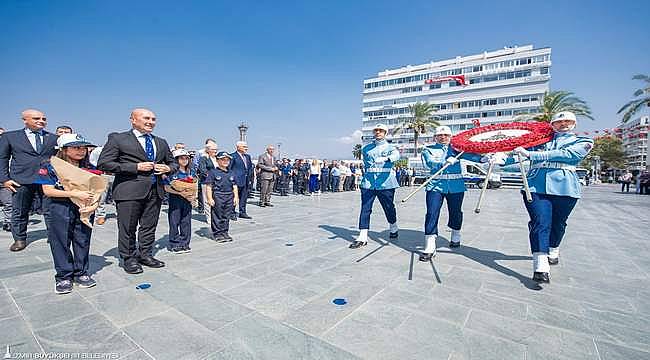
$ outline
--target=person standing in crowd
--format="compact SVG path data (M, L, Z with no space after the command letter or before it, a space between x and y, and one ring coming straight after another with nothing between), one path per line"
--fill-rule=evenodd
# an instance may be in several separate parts
M217 167L209 172L206 180L208 196L208 203L211 208L211 228L215 242L231 242L233 239L229 234L229 222L232 210L237 204L239 197L237 193L238 189L236 183L234 174L229 169L229 165L231 157L226 151L221 151L216 155L217 161Z
M309 171L309 192L311 193L315 193L317 192L319 187L318 185L321 172L321 168L317 159L314 158L311 163L311 165Z
M55 277L55 293L60 294L70 293L73 289L73 282L82 288L89 288L95 286L97 282L89 275L89 252L92 229L81 221L81 216L80 212L93 213L98 204L90 205L94 195L91 191L71 190L67 191L61 186L56 172L49 161L45 161L38 173L38 177L34 184L41 184L45 196L49 199L46 203L50 223L47 228L49 243L56 272ZM57 157L75 166L88 169L90 165L88 161L88 147L93 145L80 135L64 133L58 139L58 150ZM72 202L70 198L76 198L87 205L81 208ZM90 216L90 221L92 224L94 216Z
M347 176L347 171L348 169L345 162L341 161L341 162L338 168L340 172L339 176L340 178L339 182L338 191L341 192L345 190L345 184Z
M98 161L99 170L114 173L113 195L117 210L118 236L118 248L124 271L131 275L143 272L141 265L156 268L165 266L164 262L154 258L152 252L164 191L161 175L176 172L178 169L166 140L152 134L156 124L156 115L148 109L138 108L132 111L130 117L132 129L125 132L113 134L104 146ZM138 233L137 242L139 246L136 253L136 229Z
M463 218L462 205L466 188L459 159L455 157L460 153L450 146L452 134L451 129L447 126L438 126L435 131L435 143L424 148L421 155L422 163L433 174L440 170L445 164L449 164L446 170L428 183L426 189L426 207L424 240L425 246L423 251L419 258L420 261L429 262L436 252L436 239L438 235L438 222L442 203L446 200L449 217L447 226L451 229L451 239L449 243L450 248L460 247ZM462 158L477 162L481 161L482 157L476 154L464 153Z
M59 125L55 130L55 134L58 136L60 136L64 134L69 134L73 133L73 129L69 126L65 125Z
M622 186L621 188L621 192L629 192L630 183L632 182L633 175L629 170L625 170L627 171L621 176L621 182Z
M310 165L308 159L303 159L300 166L299 171L299 193L303 195L310 196L309 189L309 175Z
M174 150L176 150L185 149L186 147L185 143L180 142L176 142L174 146Z
M348 247L355 249L366 245L368 240L368 232L372 208L375 198L378 198L383 209L389 224L389 238L393 239L398 237L397 217L394 202L394 193L398 185L393 166L394 162L399 160L400 154L396 147L385 140L389 128L383 124L378 124L373 128L374 141L362 147L362 155L365 172L361 185L361 209L359 219L359 227L360 233L355 241Z
M11 225L12 207L11 203L12 199L12 193L9 189L5 188L3 184L0 183L0 215L2 215L2 228L4 231L11 232ZM5 128L0 128L0 139L5 131Z
M208 146L213 144L216 149L217 145L215 140L211 138L207 138L204 143L204 148L197 151L192 159L192 167L197 174L199 178L199 185L202 184L204 179L205 179L205 175L201 174L199 170L199 163L204 156L208 153ZM204 187L200 185L198 192L198 209L199 213L203 214L207 214L205 207L205 197L203 189Z
M102 175L107 181L107 189L101 196L97 209L95 213L95 224L99 225L103 225L106 220L106 207L108 199L109 194L111 190L114 180L114 176L108 173L103 173ZM90 150L89 161L90 165L94 168L97 169L98 160L104 147L100 146Z
M410 168L408 169L409 177L409 182L408 186L412 186L414 185L415 177L415 172L414 168Z
M267 206L271 207L273 206L270 201L272 185L275 174L278 170L275 164L275 160L273 155L274 151L273 145L267 145L265 153L259 156L257 166L260 171L260 199L259 206L263 207Z
M331 182L331 186L332 192L339 192L340 179L341 175L341 170L340 170L336 160L332 160L332 167L330 173Z
M247 214L246 208L249 190L249 184L253 176L253 170L254 166L250 155L247 153L248 149L247 143L243 141L238 141L236 144L236 151L231 154L232 159L230 162L229 168L232 172L234 176L238 191L238 204L239 202L238 217L246 219L252 219L252 217Z
M198 166L197 174L201 185L202 197L200 200L203 204L204 214L206 215L206 219L210 217L211 211L210 207L207 204L207 187L205 184L205 180L208 174L211 170L216 168L217 163L216 155L218 151L217 143L210 142L205 146L206 154L199 159Z
M320 177L320 189L321 193L324 193L328 191L330 178L329 180L330 170L330 168L326 159L323 159L322 162Z
M291 178L292 170L293 170L288 158L284 158L281 165L279 170L280 172L280 196L288 196L289 186L289 179Z
M550 283L550 265L559 264L559 248L564 236L568 218L581 195L581 190L578 176L575 169L593 148L593 140L587 137L577 136L571 132L575 128L577 121L575 114L571 112L565 111L554 115L550 123L555 133L551 141L528 150L521 147L514 149L513 153L530 160L530 169L526 175L532 197L532 202L528 202L523 194L525 206L529 214L530 220L528 224L530 245L533 258L533 280L539 283ZM511 164L515 162L510 156L504 164Z
M360 189L360 185L363 177L363 173L360 166L357 166L355 170L355 175L354 173L355 181L355 191L357 191Z
M295 195L299 193L299 180L298 182L300 168L302 165L302 160L300 159L295 159L292 168L292 174L293 194Z
M191 224L192 206L191 202L184 197L182 192L173 188L172 181L176 180L183 181L193 181L196 176L192 169L188 152L184 148L173 150L172 156L176 159L178 166L178 170L172 173L163 180L164 188L169 194L168 222L169 224L169 241L167 249L172 253L176 254L187 253L191 251L190 245L191 235Z
M24 129L6 132L0 138L0 181L6 189L12 192L12 211L11 228L14 242L10 247L10 251L21 251L27 246L27 225L32 204L36 198L41 204L46 205L47 199L43 199L42 187L34 182L37 178L37 173L43 161L47 160L52 156L56 154L57 136L44 130L47 123L45 115L40 110L28 109L21 114L24 125ZM43 206L45 220L47 225L49 215L47 211L47 206Z

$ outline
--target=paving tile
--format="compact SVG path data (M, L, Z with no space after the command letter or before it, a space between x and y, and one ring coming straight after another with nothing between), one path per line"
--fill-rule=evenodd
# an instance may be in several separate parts
M158 301L146 293L146 290L139 290L134 287L127 287L109 292L105 292L88 298L88 300L96 309L113 322L116 326L121 327L155 315L167 310L171 308L166 304ZM115 299L120 299L120 301L115 301Z
M37 330L57 325L62 322L66 322L80 318L97 312L90 304L74 292L73 293L61 295L51 294L36 295L28 298L20 299L18 305L21 309L23 315L30 324L33 329Z
M42 350L33 335L27 323L19 316L16 316L0 320L0 344L3 344L1 349L3 356L6 351L6 346L9 346L9 350L11 354L20 353L30 353L41 352Z
M601 360L645 360L650 359L650 352L643 351L609 343L597 340L596 343Z

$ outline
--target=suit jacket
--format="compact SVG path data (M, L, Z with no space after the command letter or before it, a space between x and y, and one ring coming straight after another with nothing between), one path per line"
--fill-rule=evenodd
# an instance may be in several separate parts
M232 158L229 168L232 171L235 178L236 185L241 188L248 184L253 177L253 170L254 166L251 158L249 154L243 154L243 159L237 151L231 154Z
M0 182L4 182L11 179L20 184L32 184L37 179L38 173L43 161L47 160L58 152L55 148L57 141L57 136L44 130L42 139L43 145L40 153L33 148L24 130L24 129L6 132L0 136Z
M134 133L130 130L122 133L117 133L110 136L102 151L98 160L98 168L103 171L112 172L115 176L113 187L113 197L116 201L125 200L138 200L146 197L152 185L151 176L155 171L137 171L137 163L149 161L143 148ZM167 143L163 138L153 136L156 148L155 163L169 165L172 173L178 170L178 166L174 159ZM165 194L161 176L156 176L156 188L158 196L162 198Z
M273 179L275 173L273 169L276 165L275 164L275 157L269 157L268 153L264 153L258 157L258 161L257 166L260 170L260 175L259 173L260 179L266 180Z

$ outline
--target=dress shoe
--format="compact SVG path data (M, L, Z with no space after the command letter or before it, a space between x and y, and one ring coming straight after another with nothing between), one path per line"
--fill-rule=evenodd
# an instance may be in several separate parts
M154 268L160 268L165 266L165 263L161 261L156 259L152 256L148 256L146 257L142 257L138 259L138 262L143 265Z
M549 257L548 260L549 265L557 265L559 262L559 257L555 258L553 258Z
M14 252L20 251L26 248L26 241L15 241L14 244L11 245L9 249Z
M532 279L537 282L540 283L550 283L550 279L549 274L548 272L534 272Z
M11 225L6 223L7 224L4 224L2 228L4 231L11 232Z
M350 247L348 248L352 249L356 249L367 245L367 242L357 241L356 241L348 246Z
M96 220L96 224L98 225L102 225L104 224L106 220L105 221L105 217L98 217Z
M137 261L127 261L129 262L124 262L123 267L124 271L129 274L138 274L143 272L143 268L139 265Z
M252 219L252 217L245 213L242 214L241 212L239 215L239 218L250 219Z
M422 253L419 257L419 261L425 262L429 262L435 255L436 254L430 253Z
M450 241L449 246L449 248L456 248L460 247L460 242L454 242Z
M213 236L213 240L218 243L223 243L227 242L232 241L231 239L229 240L227 236L223 234L216 234Z
M231 216L230 219L232 221L236 221L238 220L238 216L235 214Z
M261 207L265 207L266 205L265 204L260 202L259 204L258 202L258 206Z
M392 239L398 238L398 232L392 232L389 234L389 238Z
M265 206L270 207L272 207L275 206L270 203L265 203Z

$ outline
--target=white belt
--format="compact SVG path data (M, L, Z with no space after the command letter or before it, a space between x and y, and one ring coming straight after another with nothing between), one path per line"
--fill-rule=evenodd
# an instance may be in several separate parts
M576 166L567 164L566 163L556 162L548 162L544 161L546 162L537 163L532 165L531 168L535 169L536 168L543 168L558 169L562 169L570 171L576 171Z
M365 171L371 173L382 173L391 172L392 170L392 168L366 168Z
M450 180L463 179L463 178L462 174L444 174L440 175L433 179L438 180Z

